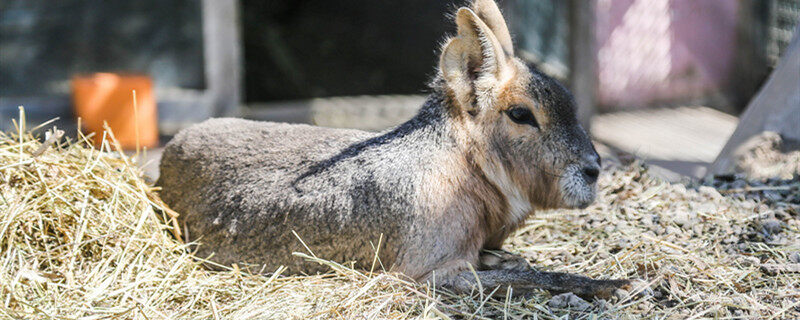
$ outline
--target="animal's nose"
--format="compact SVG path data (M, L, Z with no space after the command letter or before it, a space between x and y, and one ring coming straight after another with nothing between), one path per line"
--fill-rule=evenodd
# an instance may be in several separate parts
M597 180L600 171L598 166L587 166L582 169L582 172L587 183L588 184L594 184Z

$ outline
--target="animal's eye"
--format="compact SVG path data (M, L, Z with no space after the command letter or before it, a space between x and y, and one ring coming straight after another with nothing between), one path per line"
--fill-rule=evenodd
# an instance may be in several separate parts
M532 113L528 108L524 107L513 107L505 111L506 113L513 122L520 124L525 124L530 125L537 128L539 127L538 123Z

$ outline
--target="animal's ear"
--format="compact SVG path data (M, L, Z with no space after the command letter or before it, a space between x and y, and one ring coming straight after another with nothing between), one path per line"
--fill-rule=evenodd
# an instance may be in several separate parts
M514 52L512 40L508 28L500 10L494 0L476 0L473 2L472 9L477 15L492 31L505 52L509 55L513 55Z
M491 90L494 85L508 74L508 57L497 38L488 26L470 8L460 8L456 15L456 20L458 35L446 43L440 58L440 69L444 79L460 104L470 112L474 112L482 95Z

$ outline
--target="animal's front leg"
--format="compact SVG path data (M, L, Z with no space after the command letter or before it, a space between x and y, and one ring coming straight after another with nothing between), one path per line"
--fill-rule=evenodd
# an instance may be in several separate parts
M495 291L499 294L504 295L510 286L514 295L527 296L538 290L547 290L553 293L571 292L583 298L599 298L606 299L632 289L634 281L625 279L599 280L575 274L551 272L542 272L534 270L507 270L499 269L495 270L466 271L450 275L439 282L441 286L457 293L468 293L481 287L487 292Z
M531 270L532 267L528 261L524 258L522 256L511 253L504 250L494 250L484 249L480 251L478 270Z

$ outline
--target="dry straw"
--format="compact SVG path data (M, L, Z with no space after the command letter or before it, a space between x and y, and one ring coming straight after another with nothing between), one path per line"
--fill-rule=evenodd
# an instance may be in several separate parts
M84 135L74 140L45 139L45 148L35 136L44 126L25 131L21 122L17 132L0 135L0 315L7 318L40 319L297 319L320 318L346 319L379 318L549 319L644 318L727 318L736 317L785 319L800 318L800 277L791 271L793 255L800 250L796 207L782 207L785 212L750 200L727 198L710 188L690 189L652 179L640 165L619 168L603 176L599 202L585 211L552 211L539 214L509 241L507 248L523 255L544 269L582 273L597 277L639 277L652 283L656 296L587 303L568 307L542 292L526 299L477 293L471 296L452 296L387 273L354 270L345 265L298 253L297 258L331 266L330 274L305 276L281 275L282 268L263 275L253 275L234 266L226 271L210 271L176 239L175 215L161 203L154 188L144 183L137 165L115 148L111 133L104 133L103 146L96 150ZM774 220L780 224L764 235L764 223Z

